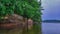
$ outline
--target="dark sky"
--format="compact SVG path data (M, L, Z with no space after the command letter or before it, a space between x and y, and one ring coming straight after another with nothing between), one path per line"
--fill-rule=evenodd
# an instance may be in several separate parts
M42 20L48 20L52 19L53 21L53 19L60 20L60 0L42 0L42 6L45 10L42 11L43 15L42 16Z

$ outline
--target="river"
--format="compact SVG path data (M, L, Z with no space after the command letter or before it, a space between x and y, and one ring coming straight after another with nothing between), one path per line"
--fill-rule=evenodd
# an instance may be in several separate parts
M42 34L60 34L60 23L42 23Z

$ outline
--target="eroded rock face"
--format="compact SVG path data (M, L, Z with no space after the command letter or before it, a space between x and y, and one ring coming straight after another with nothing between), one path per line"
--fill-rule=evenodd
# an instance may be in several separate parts
M16 27L22 28L23 26L23 17L15 14L12 16L5 16L9 18L6 19L1 21L3 23L0 23L0 28L3 29L7 29L18 28Z
M28 25L28 29L31 29L33 25L33 20L31 19L26 20L28 19L26 18L23 18L23 17L16 14L15 14L11 16L6 16L7 19L3 20L2 19L2 23L0 23L0 28L3 29L8 29L21 28L27 28ZM25 21L23 20L25 19ZM28 23L28 24L27 25L27 23Z
M2 21L3 23L0 23L0 31L2 34L22 34L23 32L27 31L27 28L29 29L31 29L33 24L32 23L34 22L30 19L27 20L27 18L23 18L23 17L15 14L13 16L6 16L6 18L5 18L6 20L5 21ZM27 25L27 23L29 24ZM4 22L6 22L4 23ZM27 27L27 26L29 26ZM24 20L25 19L25 20ZM5 32L6 31L6 32ZM25 34L25 33L24 34Z

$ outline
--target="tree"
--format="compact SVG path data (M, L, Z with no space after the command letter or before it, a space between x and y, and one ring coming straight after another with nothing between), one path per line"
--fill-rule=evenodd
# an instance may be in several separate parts
M40 9L41 5L39 4L42 4L37 1L39 0L0 0L0 22L3 18L4 21L6 15L7 17L7 15L12 16L13 14L17 14L24 17L25 18L26 18L28 19L26 20L31 19L35 22L41 23L39 22L41 22L40 18L41 20L40 16L41 18L41 10Z
M27 18L31 18L33 20L40 21L37 19L41 19L38 17L41 17L41 11L39 11L39 6L40 6L37 0L0 0L0 19L5 16L7 15L11 15L15 13L22 16Z

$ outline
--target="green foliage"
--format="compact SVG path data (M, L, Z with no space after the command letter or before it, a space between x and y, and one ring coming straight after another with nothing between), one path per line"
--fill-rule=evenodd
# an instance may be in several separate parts
M29 18L27 19L31 18L34 22L36 22L40 23L41 21L41 10L40 9L41 5L38 4L41 4L37 1L39 0L0 0L0 21L3 19L1 18L7 16L5 15L10 15L17 14L23 16L25 18ZM39 28L40 30L40 25L36 24L37 25L34 25L32 30L28 31L28 33L33 34L38 34L40 32ZM22 33L25 34L26 33L27 34L25 30L25 33ZM7 32L6 30L5 34ZM1 31L1 33L2 33L2 32Z
M0 20L3 16L4 17L7 15L12 15L14 12L15 6L13 2L11 1L13 0L0 0Z
M0 19L5 16L8 15L13 15L14 13L22 16L26 18L30 18L35 21L39 22L40 20L41 15L41 11L39 11L40 9L39 8L39 4L38 0L0 0Z

